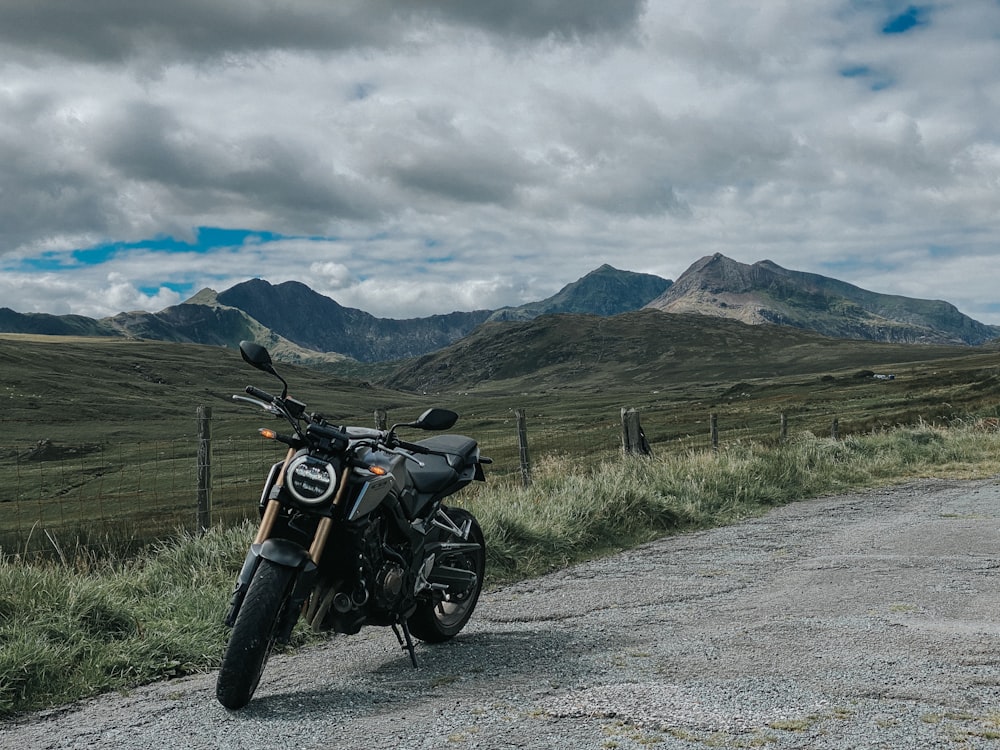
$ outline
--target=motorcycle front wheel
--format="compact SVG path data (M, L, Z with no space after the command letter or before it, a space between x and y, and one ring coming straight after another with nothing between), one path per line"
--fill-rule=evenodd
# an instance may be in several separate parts
M252 579L234 625L222 662L218 678L216 694L220 704L229 709L241 709L249 703L258 685L266 663L276 641L278 626L283 609L290 595L297 570L263 559Z
M412 635L425 642L434 643L449 640L461 631L470 618L476 605L482 588L485 570L486 550L484 537L478 523L472 514L460 508L448 508L444 510L458 528L463 527L467 520L472 519L468 541L477 545L478 549L444 556L439 563L476 573L476 582L469 590L450 594L446 597L436 593L434 600L421 602L406 623Z

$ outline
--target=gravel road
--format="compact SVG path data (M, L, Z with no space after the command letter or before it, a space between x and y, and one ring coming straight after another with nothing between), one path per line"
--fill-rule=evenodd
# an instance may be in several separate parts
M414 671L389 630L371 629L312 648L273 657L254 702L240 713L229 713L214 701L214 674L166 682L40 714L0 728L0 748L299 748L532 748L554 750L736 747L799 748L1000 748L1000 479L958 482L927 480L889 489L799 502L739 525L662 539L640 549L486 593L468 629L450 644L417 647L421 667Z

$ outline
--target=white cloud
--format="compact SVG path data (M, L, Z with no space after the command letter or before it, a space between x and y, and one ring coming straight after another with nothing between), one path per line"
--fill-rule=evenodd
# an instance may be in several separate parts
M902 34L881 34L897 6L841 0L698 3L685 0L437 3L382 0L296 0L278 7L261 0L180 1L137 10L129 0L67 6L54 0L13 0L0 6L0 270L5 304L16 309L109 314L134 306L171 304L175 288L224 287L250 277L302 280L344 304L389 317L498 306L544 297L603 263L675 278L695 259L718 251L745 263L768 258L789 268L826 273L875 289L945 299L998 323L995 290L980 281L1000 241L997 195L1000 184L1000 6L991 0L934 4L922 12L927 23ZM248 229L302 238L187 253L124 250L92 269L60 253L107 242L139 242L164 235L192 239L198 226ZM44 252L58 253L73 272L41 263L44 273L26 274Z

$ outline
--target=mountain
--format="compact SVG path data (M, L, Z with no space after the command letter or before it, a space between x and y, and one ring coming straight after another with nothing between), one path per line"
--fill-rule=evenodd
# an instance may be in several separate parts
M413 357L443 347L466 335L488 318L490 311L461 312L400 320L376 317L360 310L344 307L333 300L317 293L302 283L290 281L275 286L258 278L237 285L219 294L217 299L220 304L241 310L270 330L305 348L327 352L337 352L361 361L371 362Z
M234 347L245 338L267 345L278 359L310 364L351 359L368 363L414 358L454 343L491 317L521 320L556 311L608 315L639 308L662 293L671 282L649 275L617 270L606 264L546 300L500 311L481 310L407 319L378 318L361 310L346 307L298 282L290 281L275 285L258 278L243 282L219 293L205 288L185 302L154 313L142 311L122 313L98 322L84 318L62 324L64 328L81 329L85 320L105 335ZM51 315L50 332L60 332L61 317ZM4 328L0 318L0 330L21 330L26 324L18 321L19 328Z
M657 276L619 270L605 264L580 279L565 286L556 294L546 299L516 307L507 307L497 310L489 317L489 321L529 320L546 314L575 313L609 316L639 309L665 292L673 282Z
M739 263L719 254L699 259L660 296L646 307L674 313L689 313L734 319L751 324L774 324L812 330L831 337L892 342L978 345L1000 336L1000 327L985 325L961 313L952 304L876 293L821 275L789 270L767 260L748 265Z
M114 328L101 321L78 315L66 315L62 316L40 313L19 313L5 307L0 309L0 331L12 333L43 335L86 336L114 336L118 335Z
M348 358L341 354L321 352L300 346L264 326L241 310L218 304L213 290L202 290L199 294L182 304L166 308L156 313L142 312L122 313L102 321L126 338L166 341L177 343L192 343L237 348L241 340L252 340L268 347L275 357L284 361L312 365L343 361Z
M268 346L278 358L307 364L348 358L368 362L409 358L447 345L467 334L488 317L490 311L462 312L405 320L381 319L359 310L344 307L299 282L286 282L276 285L260 279L253 279L236 285L220 293L205 288L185 302L156 313L142 312L121 313L106 320L122 333L130 337L234 347L245 338Z
M384 381L390 387L408 391L487 390L501 382L505 391L574 388L614 389L626 384L665 388L677 383L707 383L754 378L767 378L855 368L859 370L908 361L950 357L969 352L966 346L925 345L919 346L832 338L790 327L751 325L725 318L645 309L605 318L585 315L551 315L524 322L488 323L449 347L404 364Z
M766 323L774 341L788 334L775 332L779 326L815 331L831 337L905 343L976 345L1000 337L1000 327L985 325L965 316L949 303L873 293L831 278L784 269L768 260L745 266L718 254L697 260L676 282L603 265L545 300L494 311L482 310L401 320L382 318L344 306L296 281L274 285L255 278L218 293L206 288L183 303L155 312L130 312L99 320L84 317L18 313L0 308L0 332L126 337L233 347L246 338L268 346L277 359L311 365L336 363L338 369L356 365L359 378L377 361L381 372L392 371L394 361L425 356L464 340L489 349L505 336L534 335L547 344L521 346L527 358L519 367L541 367L556 352L579 367L588 367L586 356L574 359L567 346L586 353L592 347L563 322L522 327L532 321L569 315L581 332L604 332L617 329L619 318L645 306L660 311L732 319L751 324ZM488 367L472 362L474 371L493 378L490 368L509 361L508 355L497 353ZM660 337L661 331L639 318L647 335ZM650 341L641 345L656 351L661 342ZM626 331L616 334L634 342L636 337ZM489 326L481 339L478 329L483 323ZM549 337L552 330L558 330L563 339ZM408 383L416 382L413 377L400 375ZM511 327L507 333L493 326Z

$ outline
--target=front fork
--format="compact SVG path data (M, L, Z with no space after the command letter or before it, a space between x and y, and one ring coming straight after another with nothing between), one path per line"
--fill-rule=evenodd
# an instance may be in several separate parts
M332 526L332 517L324 516L319 519L313 540L308 550L291 541L271 536L282 506L278 498L282 488L288 463L296 452L290 449L266 505L256 537L251 545L233 591L228 612L223 622L230 627L234 625L250 584L262 558L298 570L296 582L279 627L278 640L287 641L314 585L319 562L326 545ZM334 501L334 508L339 504L348 483L344 477Z

